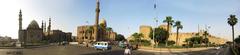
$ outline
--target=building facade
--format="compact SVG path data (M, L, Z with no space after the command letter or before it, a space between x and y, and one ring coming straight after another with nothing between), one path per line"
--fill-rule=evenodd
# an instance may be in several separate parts
M26 45L34 45L41 42L43 39L43 32L42 28L39 27L38 23L34 20L28 25L27 29L25 29L19 30L19 36L20 40L19 38L20 42L21 42L25 44Z
M96 37L94 37L93 33L94 35L93 30L94 29L90 29L94 26L90 26L84 25L86 26L79 26L77 29L77 38L76 38L79 43L81 43L85 41L91 42L91 41L95 40Z
M17 41L13 39L10 37L6 36L2 37L4 36L0 36L0 47L4 46L2 47L10 46L14 46L14 43Z
M95 40L100 41L115 41L115 36L116 38L117 33L112 30L107 30L107 24L105 20L103 20L105 19L101 20L99 25L98 32L98 36L97 37L93 34L95 34L94 31L95 30L93 25L88 25L78 26L77 29L77 38L76 38L79 43L88 42L94 42Z
M143 34L143 39L150 40L151 40L150 36L152 29L152 27L151 26L141 25L140 27L140 31L139 32Z
M64 41L69 42L73 41L72 40L71 36L72 38L72 33L68 32L63 32L60 30L51 30L49 35L48 38L49 36L49 41L52 43L59 43Z
M179 37L178 42L179 45L187 44L185 41L186 39L194 37L196 34L200 34L198 35L203 36L203 30L199 32L187 32L185 33L179 32L179 36L177 37ZM144 35L143 39L147 40L151 39L148 37L150 32L151 27L150 26L142 25L144 26L140 26L140 33L141 33ZM208 38L210 43L219 44L224 44L227 40L211 35L208 35ZM176 42L176 38L177 34L172 32L171 33L172 27L169 28L170 34L170 35L168 39L170 41L172 41ZM160 25L159 27L164 29L167 30L167 25ZM135 39L131 36L126 39L129 40Z
M20 39L18 39L21 44L26 45L39 45L43 43L45 41L49 42L47 43L57 42L61 42L65 41L69 42L72 41L72 33L70 32L63 32L60 30L51 30L51 18L49 18L49 24L47 30L46 29L46 23L42 22L42 26L40 27L38 23L36 23L38 22L34 20L32 21L31 22L26 29L22 29L22 12L20 9L19 16L19 23L18 38Z

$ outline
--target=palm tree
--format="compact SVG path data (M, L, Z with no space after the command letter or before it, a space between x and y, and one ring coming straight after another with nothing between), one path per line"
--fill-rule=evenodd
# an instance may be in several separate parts
M174 19L173 21L171 16L167 16L165 20L162 22L167 23L167 30L169 34L168 34L166 42L165 40L166 44L167 47L167 44L168 46L167 41L170 35L170 31L169 33L170 30L169 29L172 24L174 21Z
M233 47L234 45L234 25L236 25L238 21L238 19L234 16L236 15L230 15L230 17L228 19L228 23L232 28L232 35Z
M176 45L178 45L178 40L179 42L178 38L179 40L178 34L179 36L179 29L182 29L183 27L180 21L176 21L174 26L172 27L176 27L177 31L176 41Z

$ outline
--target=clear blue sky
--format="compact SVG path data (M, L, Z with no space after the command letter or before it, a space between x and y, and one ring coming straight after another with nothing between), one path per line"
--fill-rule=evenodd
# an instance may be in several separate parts
M223 37L221 38L231 39L231 28L227 23L227 19L231 13L237 15L237 18L240 18L240 0L156 0L157 6L157 10L153 9L154 4L154 0L100 0L100 19L104 18L107 22L107 27L112 27L114 31L127 37L133 33L139 31L139 25L145 25L154 26L155 24L153 19L157 11L158 20L161 21L158 25L162 24L163 19L167 16L172 16L174 20L181 20L184 27L180 32L197 32L198 24L203 29L207 25L212 27L209 30L211 34ZM18 19L18 13L21 8L23 12L23 26L24 30L28 25L30 21L34 19L38 21L39 25L41 25L41 20L45 20L47 21L50 16L52 19L53 25L52 29L59 29L68 32L73 32L74 37L76 34L77 26L86 25L90 25L94 24L95 14L96 0L1 0L0 3L0 16L1 28L0 35L5 35L10 36L17 39ZM236 35L240 35L240 24L236 24ZM87 20L90 23L86 23ZM10 25L6 25L7 22ZM175 29L172 31L175 32Z

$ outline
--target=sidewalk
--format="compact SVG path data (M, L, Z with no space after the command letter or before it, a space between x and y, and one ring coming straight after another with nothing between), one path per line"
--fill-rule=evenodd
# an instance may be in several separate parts
M215 47L209 47L205 48L207 47L195 48L157 48L147 47L141 46L138 50L142 51L153 52L185 52L194 51L198 51L210 49L213 49Z

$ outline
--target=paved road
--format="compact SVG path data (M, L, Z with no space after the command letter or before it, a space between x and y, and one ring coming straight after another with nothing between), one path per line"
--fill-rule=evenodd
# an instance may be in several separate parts
M41 47L35 48L19 49L0 49L0 55L123 55L124 49L119 48L115 47L112 48L112 50L103 51L101 50L95 50L94 48L88 47L72 46L50 46L46 47ZM153 53L141 51L133 51L133 55L154 55Z
M119 48L115 47L114 46L112 50L105 51L97 50L93 49L95 48L87 47L71 46L50 46L46 47L33 48L23 49L0 49L0 55L123 55L124 49ZM132 52L133 54L134 55L232 55L230 51L230 48L228 47L226 48L222 48L217 50L213 49L205 50L201 51L179 52L174 52L168 51L170 52L154 52L138 51L136 50Z
M154 55L157 55L156 53L160 53L158 54L159 55L159 54L162 55L233 55L230 49L230 47L226 47L226 48L215 49L211 49L199 51L195 51L183 52L170 52L172 51L164 52L151 52L156 54Z
M233 55L230 49L230 47L225 47L227 48L214 49L205 50L201 51L187 52L183 53L185 54L190 55Z

